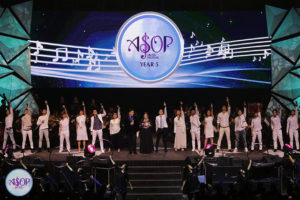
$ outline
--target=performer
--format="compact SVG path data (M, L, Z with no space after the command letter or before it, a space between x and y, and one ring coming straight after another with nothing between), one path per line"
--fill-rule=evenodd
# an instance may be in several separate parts
M290 142L290 144L293 148L293 138L295 138L296 148L298 151L299 149L298 131L299 124L298 126L298 105L296 101L295 108L295 109L291 111L291 115L288 117L287 122L287 126L286 131L288 135L289 133Z
M167 111L166 102L163 103L164 107L164 110L162 109L159 110L159 115L155 117L157 118L155 119L156 127L156 152L158 152L158 148L160 140L161 136L162 137L164 146L164 151L167 152L167 135L168 131L167 117Z
M41 152L43 137L45 136L47 147L48 152L50 152L50 144L49 135L48 124L50 113L50 111L47 100L46 102L45 100L46 109L43 109L42 111L42 115L38 117L37 126L39 126L39 148L38 152Z
M86 142L88 139L86 124L86 110L84 102L82 102L83 110L81 109L79 112L79 114L76 118L76 130L77 134L78 148L78 152L81 152L81 140L83 144L83 150L84 150L86 146Z
M244 151L247 152L248 152L246 137L246 132L245 130L248 125L246 121L246 116L247 116L246 112L247 112L246 108L246 104L244 101L244 111L243 113L241 109L238 110L238 115L235 119L234 121L235 125L235 147L234 152L237 152L238 150L240 138L238 137L242 136L243 137L244 145Z
M256 112L254 113L254 117L251 122L251 132L252 140L251 147L251 151L254 151L255 142L257 137L258 137L259 147L259 151L262 151L262 134L261 129L262 131L261 119L261 115L260 108L258 105L258 112Z
M103 105L101 103L101 110L103 110L103 113L99 115L96 109L93 110L93 116L91 118L91 124L90 128L92 137L92 144L95 145L96 140L97 136L98 136L100 144L101 153L102 153L106 152L104 150L103 137L103 133L102 129L104 128L103 123L103 117L107 116L106 115L106 112Z
M197 104L195 103L194 102L194 107L191 111L190 121L191 127L190 131L192 139L192 151L195 151L196 143L195 145L197 139L197 147L199 151L201 150L200 135L200 127L201 123L199 119L200 119L200 116Z
M188 196L188 200L197 199L196 195L199 191L200 193L200 183L198 179L198 173L199 175L198 169L199 165L198 164L195 166L194 167L189 164L188 163L185 167L183 178L183 182L181 188L182 192Z
M152 132L151 127L152 125L149 119L149 116L147 112L145 112L142 120L140 124L140 152L145 154L152 153L153 151L153 145Z
M183 109L183 103L184 102L180 101L180 110L177 110L176 112L176 116L174 119L174 131L175 135L174 148L176 152L179 149L181 149L181 151L184 151L184 148L186 148L186 142L187 144L186 137L186 130L185 117Z
M281 128L282 128L281 124L281 120L282 110L280 105L279 108L279 113L277 116L277 111L275 108L273 111L273 116L271 118L271 126L273 138L274 153L275 152L277 151L277 140L278 138L280 145L282 151L283 147L283 141L282 132Z
M227 110L225 105L222 106L222 112L219 113L217 117L217 129L219 133L219 136L217 144L217 152L219 152L221 145L222 140L225 132L227 141L228 149L230 152L231 150L231 144L229 120L230 115L231 111L231 107L229 102L229 98L227 96L226 100L227 104Z
M31 152L33 152L33 147L32 130L31 112L30 109L29 102L27 102L27 107L24 111L24 115L21 119L22 123L22 130L21 130L23 138L22 143L22 152L23 154L25 150L25 146L27 137L28 136L30 144Z
M213 112L213 104L211 104L211 110L207 110L207 112L206 116L204 120L204 132L205 136L204 147L205 149L207 144L208 139L210 139L210 143L213 144L214 144L214 140L213 142L214 136L214 130L213 121L214 117Z
M130 109L128 113L128 115L125 120L125 124L126 132L128 137L128 141L129 153L132 154L132 153L136 154L136 141L138 128L138 124L139 123L135 122L134 114L134 110L132 109Z
M70 150L69 129L69 116L66 108L65 105L62 105L62 106L64 110L62 116L62 118L59 123L59 129L60 143L60 147L59 152L60 154L63 150L64 139L65 141L66 139L66 144L67 150L70 154Z
M4 133L4 137L2 149L4 150L6 147L8 136L9 136L11 141L13 145L13 150L17 149L16 148L16 143L14 138L13 127L13 111L12 106L10 100L7 100L7 101L9 105L9 110L6 110L5 125ZM5 101L4 102L5 104Z
M113 165L115 168L114 185L113 189L115 194L115 197L112 199L120 200L124 200L126 199L127 191L127 185L128 183L130 187L132 191L133 189L133 187L129 179L128 172L127 174L128 168L126 164L119 166L118 166L112 158L111 154L110 156L110 160Z
M121 107L117 106L117 114L115 111L113 114L113 119L110 120L110 129L109 127L111 139L114 149L120 152L120 139L121 141L120 134L121 134L120 131L121 130L120 126L121 118L120 108ZM110 149L109 147L109 151L110 153Z

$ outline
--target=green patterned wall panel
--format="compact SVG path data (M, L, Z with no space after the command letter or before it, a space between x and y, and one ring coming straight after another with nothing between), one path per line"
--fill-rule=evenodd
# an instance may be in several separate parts
M16 97L22 93L26 92L27 90L31 89L31 86L13 75L8 75L1 79L0 80L0 91L2 91L2 93L5 93L8 99L12 99Z
M300 26L300 17L298 13L297 13L295 9L291 9L287 16L285 18L280 26L276 32L273 37L273 40L288 36L296 33L299 32Z
M33 97L30 93L21 104L16 108L16 112L19 112L19 114L23 114L25 109L27 108L27 104L25 103L30 102L30 108L32 112L32 114L36 115L39 114L39 110L38 106Z
M1 17L0 18L0 33L4 33L10 35L12 35L24 38L29 39L29 38L28 34L27 34L19 23L13 15L9 9L5 9L5 10Z
M292 101L287 100L277 95L274 95L279 101L280 102L284 105L290 110L294 108L294 103L293 105Z
M7 68L3 67L0 66L0 77L4 77L3 76L8 74L12 72L12 70Z
M300 68L296 69L291 72L298 74L300 77Z
M5 60L1 54L0 55L0 65L5 65L6 67L7 64Z
M30 51L31 50L27 49L20 55L16 58L10 63L9 64L10 67L23 78L30 84L31 83L31 79L30 62Z
M32 9L32 1L27 1L29 2L26 2L14 5L11 7L13 11L19 19L29 34L30 32L31 27Z
M287 10L271 6L267 5L266 6L266 11L267 25L268 33L270 36L273 35L274 32L277 27L285 15L287 11Z
M286 97L290 99L293 99L299 96L300 94L300 78L292 74L287 74L278 84L273 87L273 91Z
M30 43L28 41L14 38L2 35L0 35L0 50L8 63L13 57L14 57L21 51L26 48L27 48Z
M293 64L288 61L274 51L272 50L271 56L272 55L271 59L272 73L272 85L275 85L279 79L283 77L293 66Z
M272 112L275 108L276 109L278 110L280 103L273 97L271 97L271 98L266 111L269 116L273 115L272 114Z
M29 93L28 92L20 96L12 101L12 107L15 108L20 104Z
M297 64L296 62L296 66L300 66L300 59L299 57Z
M271 44L271 46L282 54L289 58L290 59L295 63L297 61L298 57L300 54L300 36L296 36L298 37L293 37L293 38L278 42L275 42ZM300 32L300 29L299 30Z
M4 12L4 8L0 7L0 15L1 17L3 10Z

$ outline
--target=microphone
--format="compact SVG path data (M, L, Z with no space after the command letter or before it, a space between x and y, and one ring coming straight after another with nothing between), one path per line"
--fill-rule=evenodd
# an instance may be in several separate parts
M23 168L27 170L28 169L26 165L24 164L22 160L20 160L20 164L21 164Z
M67 166L69 170L73 172L73 170L67 162L66 165Z

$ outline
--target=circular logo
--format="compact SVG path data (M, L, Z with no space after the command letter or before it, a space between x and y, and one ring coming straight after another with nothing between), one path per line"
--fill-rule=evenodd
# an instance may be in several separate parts
M23 169L14 169L6 176L5 183L6 188L11 195L16 196L24 196L30 192L32 188L33 184L33 179L29 172Z
M146 82L153 82L161 80L167 77L173 73L179 65L183 55L184 47L184 41L180 30L172 20L166 16L162 14L154 12L144 12L133 16L124 23L118 33L115 46L116 46L116 55L119 63L123 68L125 72L135 79Z

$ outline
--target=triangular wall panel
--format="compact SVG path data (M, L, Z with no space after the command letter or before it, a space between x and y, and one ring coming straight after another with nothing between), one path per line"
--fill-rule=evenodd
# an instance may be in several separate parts
M0 50L7 62L10 62L12 58L13 58L20 52L24 49L27 48L30 43L28 41L14 38L2 35L0 35Z
M0 33L4 33L10 35L17 36L23 38L29 39L29 37L25 30L23 28L16 19L9 9L5 9L5 11L4 12L0 18Z
M32 9L32 1L27 1L29 2L26 2L14 5L11 7L13 11L21 22L26 29L28 33L30 33L31 27Z
M287 11L287 10L271 6L267 5L266 6L266 14L267 22L268 35L272 36L274 32L277 27L282 20L285 15Z
M271 64L272 68L272 85L275 85L279 79L280 80L292 67L293 69L293 64L288 61L274 51L272 50Z
M300 36L296 36L298 37L295 37L285 40L279 42L275 42L271 44L271 46L282 54L290 59L291 59L292 62L296 63L297 60L299 55L300 55Z
M295 9L291 9L287 16L285 18L280 26L274 35L272 39L274 40L277 39L291 35L299 32L300 28L300 17L296 11Z
M300 81L299 77L289 73L276 85L273 87L273 91L277 93L290 99L293 99L299 96L300 94Z
M0 66L0 78L4 76L5 75L9 74L9 73L13 72L13 70L3 67Z
M0 91L2 91L2 93L5 93L8 99L12 99L21 94L22 93L26 92L27 90L31 89L31 86L26 83L13 75L9 75L1 79L0 80Z
M27 49L10 63L9 66L17 73L29 83L31 83L30 63L30 51L31 50Z

